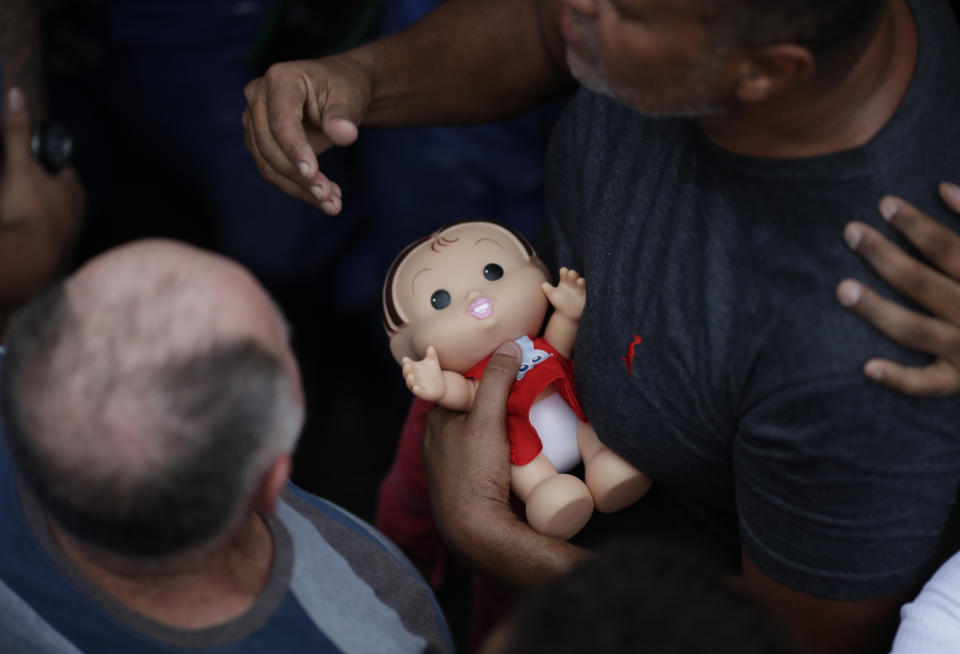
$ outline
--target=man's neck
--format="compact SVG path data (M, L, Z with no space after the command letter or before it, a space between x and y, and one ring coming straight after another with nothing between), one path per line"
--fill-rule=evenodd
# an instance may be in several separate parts
M810 157L862 146L872 139L889 121L907 90L915 68L918 41L915 21L906 0L890 0L884 8L875 32L855 64L839 80L826 80L823 75L817 75L792 91L757 105L741 105L729 113L701 118L697 120L708 138L721 148L739 154L756 157L783 158Z
M63 552L87 579L128 608L154 621L173 628L195 630L219 625L237 617L249 610L264 588L269 577L274 556L274 544L268 527L258 514L251 512L224 545L190 563L162 570L136 570L132 565L118 566L98 556L78 543L49 519L50 530Z

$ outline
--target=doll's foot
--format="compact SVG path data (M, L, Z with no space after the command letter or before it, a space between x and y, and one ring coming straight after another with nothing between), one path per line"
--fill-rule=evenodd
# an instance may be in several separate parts
M585 481L590 490L597 510L604 513L613 512L624 508L635 502L647 492L653 483L651 478L608 449L593 458L585 468Z
M594 503L591 493L583 482L576 477L566 474L560 474L544 480L533 489L526 503L526 517L531 527L541 533L566 540L582 529L589 519L593 511Z

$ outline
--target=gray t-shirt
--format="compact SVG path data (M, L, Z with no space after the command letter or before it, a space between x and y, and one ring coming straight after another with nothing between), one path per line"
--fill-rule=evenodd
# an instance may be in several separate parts
M656 480L655 492L624 513L592 520L578 541L591 544L599 532L646 531L643 514L658 504L676 509L665 513L693 526L735 560L741 545L764 573L793 588L836 599L865 599L903 590L920 582L934 567L960 483L960 403L955 399L918 399L904 396L864 379L861 364L874 355L914 365L927 359L898 347L836 302L835 285L849 275L893 295L841 238L844 224L856 218L892 235L875 208L884 193L898 194L958 230L960 221L940 203L935 186L942 180L960 180L960 36L946 0L911 0L920 36L918 66L907 94L890 123L866 146L816 158L779 160L739 157L714 147L691 120L652 120L606 97L582 89L562 117L548 153L546 232L541 252L551 265L570 265L587 276L588 298L573 357L579 400L602 440Z

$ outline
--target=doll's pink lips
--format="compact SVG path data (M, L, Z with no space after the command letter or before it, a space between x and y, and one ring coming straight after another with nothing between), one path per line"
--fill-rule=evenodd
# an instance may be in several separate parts
M491 299L484 297L478 297L470 305L468 310L466 313L480 319L485 319L492 315L493 311L493 302Z

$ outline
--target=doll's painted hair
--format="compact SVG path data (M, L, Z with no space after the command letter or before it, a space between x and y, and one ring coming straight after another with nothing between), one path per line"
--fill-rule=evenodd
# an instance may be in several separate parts
M516 230L508 226L488 220L462 220L442 226L431 234L423 237L415 241L402 250L392 263L386 276L382 291L383 324L388 336L392 336L401 328L406 325L397 308L393 290L394 279L399 267L414 250L426 242L433 241L430 247L436 252L446 246L456 242L458 238L449 239L444 236L445 232L454 227L471 223L488 223L504 230L516 238L528 256L533 260L536 256L535 251L527 239Z

